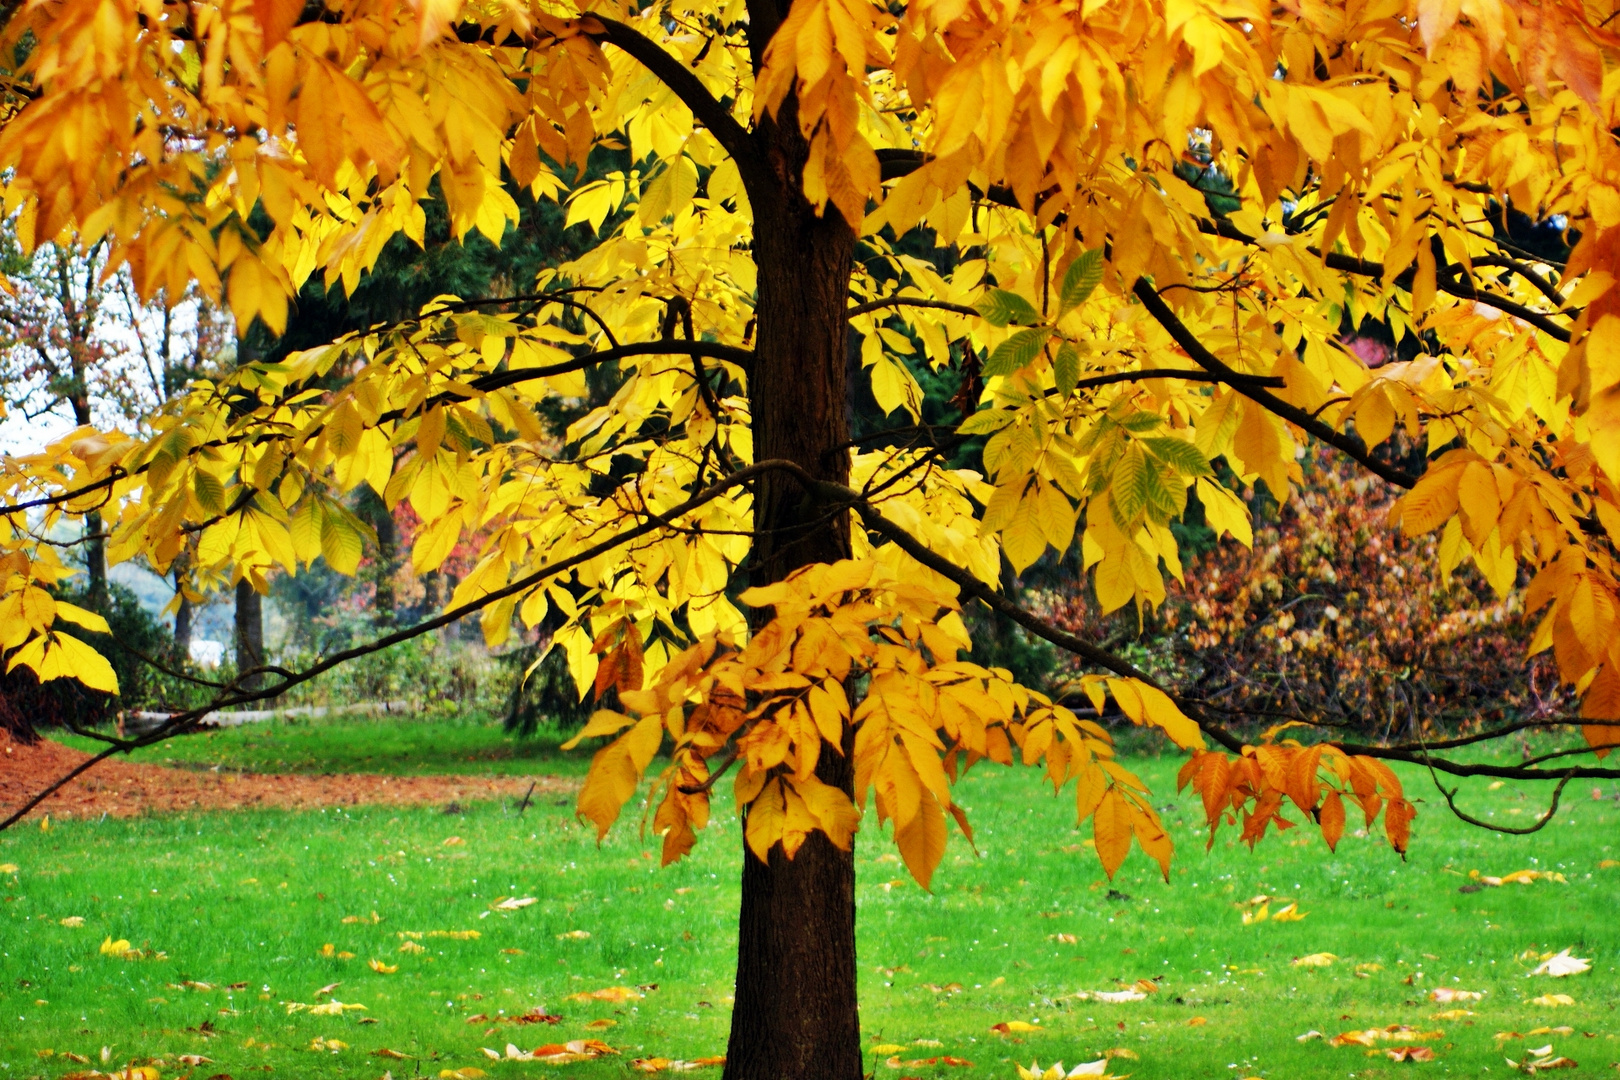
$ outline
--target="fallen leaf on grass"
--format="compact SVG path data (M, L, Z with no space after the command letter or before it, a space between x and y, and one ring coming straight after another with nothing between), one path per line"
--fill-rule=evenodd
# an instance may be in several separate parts
M383 974L389 974L396 973L398 969L397 965L388 965L378 959L374 958L368 961L368 966L375 972Z
M503 897L498 899L490 905L490 910L499 911L515 911L537 903L537 897Z
M501 950L502 953L508 955L524 955L524 950L516 948L506 948Z
M1444 1031L1420 1031L1405 1025L1392 1024L1384 1028L1376 1028L1343 1032L1329 1040L1329 1045L1336 1047L1355 1045L1367 1047L1375 1046L1379 1042L1406 1042L1434 1040L1444 1037Z
M1466 1001L1480 1001L1484 996L1483 992L1463 990L1446 987L1438 987L1428 994L1430 1000L1439 1003L1448 1003Z
M534 1061L534 1053L522 1051L515 1044L507 1043L504 1060L527 1061ZM498 1061L503 1059L500 1053L487 1047L480 1050L489 1058Z
M962 984L957 982L953 982L947 984L941 985L929 983L923 984L924 989L937 993L953 994L961 992L964 988Z
M886 1056L897 1054L907 1049L906 1045L900 1044L892 1044L886 1043L872 1046L870 1052L877 1055Z
M373 911L369 916L356 916L352 915L343 917L341 921L344 924L375 924L380 923L381 919L377 912Z
M600 1040L587 1039L583 1040L570 1040L563 1044L548 1044L537 1048L532 1052L534 1061L550 1064L564 1064L589 1060L602 1056L618 1054L616 1050Z
M427 932L426 937L431 938L441 938L455 940L478 940L481 936L481 932L477 930L461 930L457 931L435 930Z
M407 940L401 944L398 951L402 953L413 954L418 954L426 951L424 947L416 942Z
M1122 1059L1131 1060L1139 1060L1140 1055L1133 1050L1126 1048L1114 1048L1104 1051L1103 1055L1106 1060Z
M313 1005L299 1002L285 1002L287 1014L291 1015L307 1011L310 1015L321 1016L331 1015L340 1017L345 1011L360 1010L366 1010L366 1005L352 1003L346 1004L334 999L330 1001Z
M192 1054L183 1054L178 1056L178 1062L182 1065L194 1067L204 1064L212 1064L212 1059L202 1055Z
M1389 1048L1384 1051L1385 1056L1391 1060L1399 1062L1406 1061L1425 1062L1434 1060L1435 1056L1434 1052L1431 1048L1423 1046L1403 1046Z
M658 1057L634 1059L631 1063L632 1070L651 1074L666 1071L689 1071L701 1068L725 1065L725 1058L722 1054L688 1061Z
M1320 952L1296 958L1291 962L1292 966L1299 967L1313 968L1330 966L1339 958L1334 954L1326 952Z
M487 1075L483 1070L473 1067L465 1067L458 1069L442 1069L439 1073L440 1080L480 1080Z
M1530 1050L1523 1060L1516 1062L1510 1059L1505 1059L1511 1068L1531 1074L1546 1070L1579 1068L1577 1062L1564 1056L1553 1054L1551 1044L1537 1050Z
M1566 948L1558 953L1545 959L1537 968L1532 971L1531 975L1547 975L1551 977L1565 977L1590 971L1590 963L1588 959L1574 957L1570 955L1570 949Z
M1208 1023L1207 1018L1200 1016L1195 1016L1186 1021L1186 1026L1192 1027L1199 1026L1203 1026Z
M466 842L459 836L452 836L443 841L443 846L457 846L462 845Z
M1074 1000L1095 1001L1107 1003L1124 1003L1145 1000L1148 995L1143 990L1134 988L1120 991L1080 991L1071 996Z
M1296 1041L1302 1043L1314 1040L1319 1040L1324 1038L1323 1033L1317 1030L1313 1029L1295 1037Z
M1606 869L1610 869L1620 867L1620 860L1610 859L1603 859L1598 864L1599 870Z
M1072 945L1077 944L1077 936L1071 933L1058 933L1052 936L1058 943Z
M317 1001L323 996L330 996L334 990L342 984L340 980L322 987L315 992L314 997Z
M1459 1008L1438 1012L1431 1015L1431 1019L1447 1021L1454 1021L1475 1015L1474 1011L1467 1009Z
M1104 1058L1078 1065L1065 1073L1061 1062L1056 1063L1043 1072L1037 1062L1033 1062L1028 1070L1021 1065L1017 1065L1019 1080L1070 1080L1077 1077L1108 1077L1108 1060Z
M0 863L0 874L17 874L19 871L19 866L14 863Z
M69 916L58 921L60 925L67 928L78 928L83 927L85 923L85 919L80 916Z
M1033 1032L1041 1030L1037 1025L1017 1020L993 1024L990 1030L995 1033L1003 1035L1018 1032Z
M1557 994L1547 993L1531 999L1529 1003L1537 1006L1544 1007L1572 1006L1576 1003L1571 996L1566 994Z
M1481 875L1473 871L1470 876L1475 878L1483 884L1492 887L1499 887L1512 884L1529 885L1539 880L1568 884L1563 874L1555 872L1525 869L1516 871L1500 876Z
M972 1062L952 1056L938 1056L921 1059L903 1060L896 1055L890 1057L884 1062L885 1066L892 1069L909 1068L921 1068L939 1065L966 1067L972 1067Z
M602 1018L591 1021L585 1025L588 1030L604 1030L616 1025L618 1021L611 1019Z
M1271 922L1285 922L1302 921L1309 913L1299 911L1297 904L1291 903L1272 913Z
M577 929L556 935L557 940L585 940L591 938L591 932Z
M397 1060L409 1060L408 1055L402 1053L386 1047L376 1049L371 1052L371 1056L382 1058Z
M645 995L628 987L618 986L605 988L593 991L586 991L567 996L567 1000L584 1002L599 1001L619 1003L641 998Z

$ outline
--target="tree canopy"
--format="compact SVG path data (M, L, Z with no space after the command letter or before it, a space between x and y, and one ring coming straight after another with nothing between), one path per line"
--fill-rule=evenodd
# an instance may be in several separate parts
M299 670L224 689L212 708L265 698L356 655L476 612L491 646L559 611L556 639L582 689L617 697L581 734L603 737L579 809L605 831L666 746L650 806L668 860L689 849L728 770L747 835L732 1076L856 1075L850 844L869 806L925 884L943 853L955 777L978 760L1035 765L1074 795L1110 874L1133 843L1164 864L1171 846L1141 782L1115 762L1104 714L1159 728L1181 748L1213 831L1233 819L1251 844L1297 808L1335 845L1353 808L1404 850L1415 809L1388 762L1417 762L1438 773L1551 779L1620 775L1601 760L1620 739L1616 540L1620 531L1620 157L1612 2L1341 0L1272 6L1235 0L768 0L597 4L378 0L33 0L8 5L3 206L23 248L72 233L104 248L146 298L197 289L276 335L305 281L355 289L395 235L422 241L428 202L441 203L454 235L499 239L519 216L508 179L595 236L582 255L494 297L441 296L415 315L188 386L137 436L85 427L33 456L6 458L0 643L13 665L106 688L109 666L55 623L95 620L46 591L66 570L40 532L65 515L105 514L110 558L185 565L201 590L326 564L353 573L368 530L344 497L362 484L421 518L410 561L431 572L466 532L483 531L482 557L438 616ZM1171 525L1194 503L1223 542L1250 542L1245 485L1285 499L1313 440L1402 491L1390 523L1412 535L1438 530L1444 569L1470 562L1500 594L1527 580L1533 639L1581 698L1581 737L1546 759L1505 766L1448 754L1523 725L1382 745L1242 735L1187 688L1160 684L1117 653L1042 620L1002 589L1003 570L1076 549L1102 610L1155 607L1182 566ZM1090 709L1067 708L972 660L962 605L982 605L1085 661ZM956 380L953 422L923 424L920 370ZM857 438L848 429L852 373L895 425ZM1349 339L1369 321L1392 335L1396 359L1372 366ZM610 394L559 429L547 419L585 399L588 371ZM582 166L595 148L626 152L627 167L589 177ZM1530 246L1521 218L1562 241ZM199 711L179 715L152 739L193 726Z

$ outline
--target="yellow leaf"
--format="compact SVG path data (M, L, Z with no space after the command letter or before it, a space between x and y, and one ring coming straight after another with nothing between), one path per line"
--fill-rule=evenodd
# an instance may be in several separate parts
M57 601L55 607L56 617L79 625L93 632L110 634L111 630L105 618L98 614L64 601Z
M1106 874L1111 879L1122 864L1129 850L1133 830L1131 806L1116 788L1110 787L1104 794L1093 816L1093 826L1096 849Z
M894 836L904 861L913 878L924 888L928 888L934 871L944 854L947 836L944 812L931 792L924 791L919 799L917 813L908 821L897 821Z
M1296 958L1291 962L1292 966L1311 968L1331 966L1338 958L1334 953L1320 952Z

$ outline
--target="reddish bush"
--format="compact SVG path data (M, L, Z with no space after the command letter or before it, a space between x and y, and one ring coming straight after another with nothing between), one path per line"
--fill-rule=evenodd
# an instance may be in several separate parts
M1310 461L1305 484L1283 506L1249 492L1255 528L1253 551L1229 539L1211 547L1207 529L1188 529L1184 550L1206 549L1187 556L1185 587L1173 582L1164 608L1148 615L1138 638L1136 615L1130 609L1101 620L1090 592L1049 592L1043 599L1070 629L1096 636L1138 640L1125 649L1215 711L1263 725L1298 719L1366 735L1416 737L1428 731L1457 731L1479 722L1557 715L1569 704L1545 655L1525 657L1533 623L1523 617L1522 586L1500 599L1470 565L1441 580L1434 535L1408 539L1385 523L1394 495L1386 485L1323 454Z

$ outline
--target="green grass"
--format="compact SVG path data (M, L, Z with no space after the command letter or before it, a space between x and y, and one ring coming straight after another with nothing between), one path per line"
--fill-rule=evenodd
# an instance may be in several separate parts
M437 1076L441 1068L484 1067L492 1078L629 1077L628 1059L648 1055L684 1058L724 1052L734 959L739 827L722 812L688 861L662 871L630 819L599 848L566 807L547 802L518 817L492 803L455 817L428 809L361 808L307 813L249 812L73 822L0 834L0 861L21 867L0 879L0 1077L57 1077L78 1068L61 1051L125 1062L162 1057L169 1078L183 1052L211 1057L196 1077L264 1068L299 1077ZM1174 758L1134 761L1155 786L1179 848L1169 885L1136 851L1111 885L1072 825L1072 802L1043 796L1032 771L977 769L958 790L978 829L978 857L954 833L931 895L905 880L888 840L868 831L859 845L860 965L865 1043L911 1044L903 1059L955 1054L974 1067L872 1065L878 1077L1014 1077L1013 1061L1078 1063L1118 1047L1140 1055L1114 1065L1138 1080L1501 1075L1525 1047L1551 1043L1593 1076L1619 1059L1620 869L1598 869L1620 854L1614 786L1596 803L1585 785L1558 824L1520 839L1473 830L1448 817L1434 798L1423 804L1407 862L1373 838L1347 836L1336 856L1303 830L1267 838L1252 855L1227 831L1206 855L1194 800L1173 796ZM1402 1064L1295 1036L1401 1023L1442 1032L1432 1064ZM479 1050L598 1035L623 1054L564 1067L489 1063ZM1593 972L1567 979L1529 979L1523 953L1568 947L1593 960ZM1242 926L1238 903L1260 892L1299 900L1305 921ZM1527 866L1563 872L1568 881L1458 893L1470 869L1497 875ZM1470 805L1517 824L1536 812L1535 792L1475 788ZM1442 985L1487 992L1471 1018L1437 1021L1426 991ZM1130 1005L1076 1001L1068 995L1161 976L1161 993ZM289 1014L283 1002L310 1002L330 982L338 999L367 1006L340 1018ZM558 1027L467 1024L469 1014L515 1015L539 1004L566 1017ZM618 1006L568 1001L578 991L658 983L644 998ZM477 940L422 939L426 953L400 954L401 931L470 930ZM116 960L98 952L107 936L167 954L165 959ZM1494 1033L1561 1025L1576 1031L1497 1043ZM536 896L540 902L510 914L488 912L499 895ZM1291 958L1327 950L1342 959L1321 970L1291 967ZM992 1023L1037 1021L1041 1030L1008 1039L990 1033ZM1528 1000L1547 991L1571 993L1575 1007L1542 1008ZM308 1049L317 1036L350 1044L337 1054ZM367 1056L381 1046L414 1056L419 1063ZM371 957L399 965L394 975L367 969ZM189 979L214 984L215 990L173 989ZM618 1021L604 1033L585 1027L596 1018ZM354 959L321 957L328 942ZM376 911L381 923L342 923Z
M505 734L499 722L477 716L425 719L416 716L386 716L286 717L173 738L130 754L127 760L195 769L219 768L266 773L383 773L393 775L459 774L527 775L535 773L582 775L589 765L589 754L563 753L558 748L567 736L545 729L529 740ZM91 753L103 747L93 740L55 732L60 741Z

